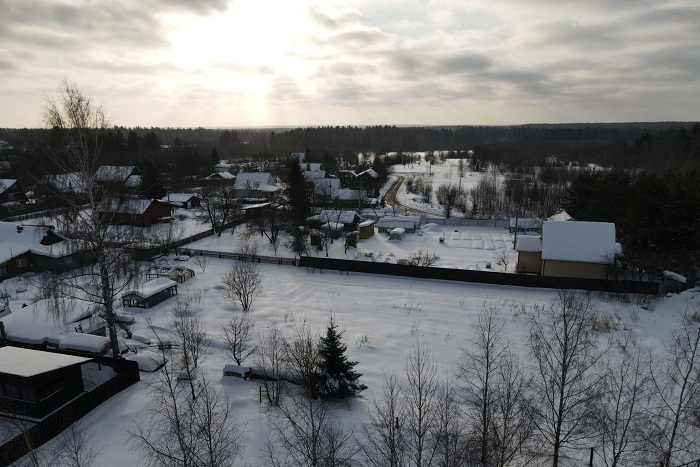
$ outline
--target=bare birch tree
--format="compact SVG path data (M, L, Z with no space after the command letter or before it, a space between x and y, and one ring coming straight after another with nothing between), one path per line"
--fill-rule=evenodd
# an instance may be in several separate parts
M201 291L191 291L177 296L173 309L173 317L171 321L171 331L176 345L174 355L179 371L178 378L189 382L192 400L196 399L197 393L195 382L198 365L208 353L210 342L201 319L196 313L201 302L202 296Z
M533 382L534 396L536 403L533 412L535 427L545 454L550 458L553 467L558 467L566 449L580 447L578 443L591 435L589 420L593 413L593 405L600 392L601 375L595 372L595 365L601 360L604 350L600 349L593 333L595 318L594 306L588 295L570 291L560 291L538 319L533 318L530 331L529 346L535 365Z
M238 301L241 305L244 311L249 311L252 304L261 291L263 275L256 263L244 261L234 261L229 271L223 276L222 281L224 288L221 293L225 299L231 301Z
M220 336L225 341L225 354L236 362L237 365L242 365L246 359L255 353L257 346L253 341L253 334L254 322L250 317L238 315L231 318L227 324L223 326Z
M660 459L662 467L669 467L700 458L700 428L697 423L697 409L700 402L700 312L687 310L680 316L679 326L672 331L670 339L665 343L666 353L658 368L652 367L651 378L657 398L656 407L652 407L652 414L650 418L652 429L649 439L657 463Z
M255 355L254 361L257 368L262 374L262 384L266 398L269 404L274 406L279 405L286 384L283 378L286 376L286 349L287 345L284 336L276 323L273 323L261 337L258 346L258 350Z
M102 107L96 104L73 83L64 80L61 84L58 96L48 98L44 111L44 119L48 127L59 129L66 139L60 149L50 154L52 161L62 172L74 174L75 182L81 186L82 205L58 190L55 194L65 201L63 213L56 217L59 227L67 238L72 240L77 249L89 251L95 260L94 264L57 276L56 288L40 292L60 298L55 301L59 306L53 313L61 313L60 307L70 307L77 302L82 301L97 305L106 322L113 355L119 357L118 329L115 311L115 301L122 292L133 283L139 273L138 268L119 246L138 239L138 230L124 226L115 225L113 217L120 209L118 205L105 210L104 200L114 189L109 182L99 184L93 179L101 154L103 136L108 124Z
M364 464L374 467L403 467L407 461L407 450L405 444L404 409L399 378L394 375L385 375L384 382L380 391L371 401L367 416L367 420L362 427L362 436L360 443Z

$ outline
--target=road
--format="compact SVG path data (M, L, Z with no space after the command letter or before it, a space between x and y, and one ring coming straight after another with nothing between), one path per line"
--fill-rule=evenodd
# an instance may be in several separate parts
M405 178L404 176L396 175L396 179L392 185L387 191L385 195L385 200L388 204L396 207L400 207L404 209L408 212L413 212L430 216L435 217L443 217L442 215L434 212L426 211L422 210L402 204L398 199L397 195L398 191L403 183Z

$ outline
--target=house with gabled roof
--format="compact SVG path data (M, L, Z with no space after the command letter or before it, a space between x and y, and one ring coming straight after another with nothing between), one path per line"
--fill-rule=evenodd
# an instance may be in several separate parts
M149 308L158 304L176 295L177 295L177 283L169 278L160 277L146 282L137 288L126 292L122 296L122 302L124 307L134 307Z
M274 176L268 172L239 172L236 177L233 188L236 196L240 198L253 198L257 199L264 198L270 199L276 197L281 190L281 186L278 185Z
M90 188L91 180L86 179L87 175L79 172L56 174L48 174L42 177L36 185L34 189L34 195L36 199L42 199L46 202L80 202L84 197Z
M167 195L160 199L160 201L167 203L177 208L192 209L197 208L201 206L201 199L196 195L192 193L168 193Z
M7 215L8 213L22 209L29 200L24 190L16 179L0 179L0 215Z
M48 226L37 226L23 225L10 222L0 222L0 280L19 275L29 271L48 271L60 273L89 264L94 263L94 258L89 251L81 250L75 242L69 240L65 240Z
M621 253L621 247L615 240L615 224L606 222L544 221L541 236L519 235L516 241L516 249L518 253L518 262L517 271L522 272L535 272L539 260L539 274L546 276L597 279L607 279L610 266L614 263L615 257Z
M127 225L143 227L152 225L162 220L170 220L172 207L170 204L154 199L109 197L102 200L97 208L98 214L103 221L113 225Z

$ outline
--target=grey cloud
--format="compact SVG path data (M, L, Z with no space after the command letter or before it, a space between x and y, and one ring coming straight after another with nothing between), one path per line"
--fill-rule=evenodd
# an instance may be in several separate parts
M460 73L480 71L488 68L492 65L493 61L490 57L481 54L470 52L459 52L451 56L438 58L436 65L436 72L451 74L452 73Z
M297 101L303 99L304 95L296 80L289 76L277 76L273 81L267 97L272 101L278 102L279 101Z
M335 14L329 13L316 6L308 8L308 15L315 23L332 30L343 28L353 24L357 23L360 17L356 11L343 11Z
M209 15L209 14L225 12L229 8L230 0L150 0L147 4L144 2L145 9L149 6L157 10L173 10L173 9L200 15Z
M15 68L15 65L12 63L8 61L4 60L0 60L0 70L11 70Z

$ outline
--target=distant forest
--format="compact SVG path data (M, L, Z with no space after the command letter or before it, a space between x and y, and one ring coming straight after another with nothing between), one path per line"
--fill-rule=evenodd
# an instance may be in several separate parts
M251 161L283 157L292 152L310 152L313 160L340 159L354 163L359 153L380 155L389 152L446 151L465 152L471 150L478 160L510 168L551 165L552 161L582 165L591 163L618 169L642 169L649 172L684 171L700 169L700 124L691 122L664 122L658 123L574 124L534 124L514 126L472 126L426 127L371 126L367 127L336 126L284 129L133 128L113 127L106 131L103 144L103 163L135 164L145 160L166 170L171 169L196 174L210 170L212 160ZM60 143L61 136L57 130L41 129L0 129L0 140L6 142L0 149L0 160L13 160L11 175L20 178L37 167L46 167L44 157L47 148Z

